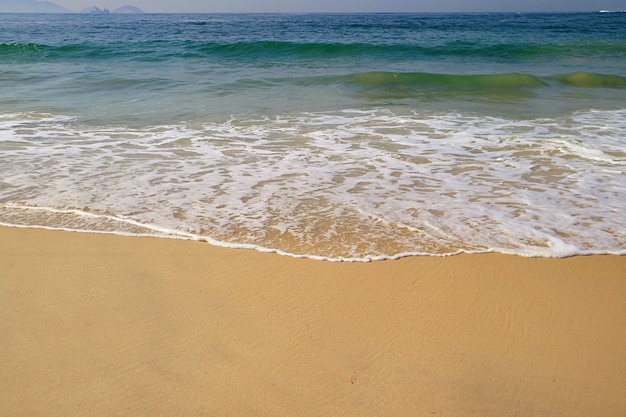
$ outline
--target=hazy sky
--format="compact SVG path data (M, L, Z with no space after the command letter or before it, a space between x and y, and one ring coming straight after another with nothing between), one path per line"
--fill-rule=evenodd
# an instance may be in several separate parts
M91 6L105 7L112 9L129 4L139 7L147 12L431 12L436 11L449 12L482 11L588 11L604 9L619 10L626 10L626 0L528 0L522 1L502 0L345 0L183 0L52 0L53 2L76 12Z

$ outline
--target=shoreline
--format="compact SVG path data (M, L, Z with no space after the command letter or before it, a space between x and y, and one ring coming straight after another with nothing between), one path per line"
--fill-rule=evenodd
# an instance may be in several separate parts
M351 415L539 416L554 415L611 417L626 414L626 331L626 256L592 255L556 259L497 254L461 254L447 257L415 256L380 262L324 262L252 250L225 248L198 241L0 227L0 329L4 350L0 368L0 414L39 416L162 416L178 415L287 416Z
M480 255L493 254L526 258L557 259L563 259L575 257L600 256L626 256L626 249L615 251L603 250L599 251L579 252L572 250L562 250L547 254L530 250L517 252L513 249L493 248L481 250L459 249L454 252L403 252L390 255L370 255L363 257L346 257L340 256L336 257L301 253L294 253L281 249L246 243L233 243L217 240L212 238L155 226L149 229L156 233L152 234L136 234L117 231L68 229L44 226L31 226L15 224L11 224L0 222L0 228L35 230L42 230L55 232L91 234L117 236L128 238L137 238L162 239L203 243L219 248L233 250L249 250L293 258L338 263L364 263L388 261L394 261L405 258L438 257L443 258L461 255Z

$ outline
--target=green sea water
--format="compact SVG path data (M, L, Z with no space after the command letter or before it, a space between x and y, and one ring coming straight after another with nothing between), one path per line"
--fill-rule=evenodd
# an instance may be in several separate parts
M418 254L448 254L463 251L496 251L536 256L565 256L584 253L624 253L626 245L626 13L556 13L548 14L312 14L0 15L0 222L7 225L202 239L221 245L249 247L317 258L363 260Z

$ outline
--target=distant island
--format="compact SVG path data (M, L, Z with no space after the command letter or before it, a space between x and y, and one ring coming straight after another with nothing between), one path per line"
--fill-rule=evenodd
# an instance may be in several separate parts
M110 10L105 7L102 9L96 6L93 6L82 10L80 13L87 14L111 14Z
M0 13L73 13L72 11L64 7L58 5L50 1L30 0L0 0ZM112 11L105 7L101 8L94 6L83 10L79 13L94 14L108 14L112 13L119 14L138 14L145 13L140 8L130 5L126 5L118 8Z
M113 13L132 14L140 14L144 13L144 11L137 7L129 5L127 5L121 7L114 10Z
M94 14L108 14L112 13L121 14L139 14L144 13L140 8L133 6L127 5L116 9L112 12L108 9L106 7L100 8L96 6L93 6L89 8L82 10L81 13Z

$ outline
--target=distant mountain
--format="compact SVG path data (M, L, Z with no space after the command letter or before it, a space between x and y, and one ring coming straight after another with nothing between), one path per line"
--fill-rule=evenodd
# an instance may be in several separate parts
M140 14L145 13L140 8L133 6L127 5L114 10L113 13L134 14Z
M71 11L50 1L24 0L0 0L0 13L71 13Z
M30 0L0 0L0 13L73 13L73 12L50 1ZM111 13L128 14L138 14L145 13L139 7L128 5L116 9L112 12L105 7L101 8L94 6L84 9L79 13L94 14L107 14Z

